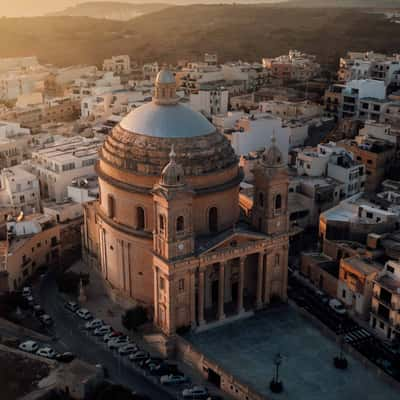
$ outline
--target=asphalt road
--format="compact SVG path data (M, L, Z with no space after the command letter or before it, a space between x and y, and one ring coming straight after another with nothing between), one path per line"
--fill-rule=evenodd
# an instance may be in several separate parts
M107 368L111 380L117 383L127 386L136 392L148 395L153 400L169 400L174 398L158 386L150 382L132 368L119 361L118 357L99 343L94 342L93 338L89 337L86 332L82 329L82 322L72 313L66 310L57 289L56 284L51 274L47 274L42 280L39 291L40 301L41 305L54 320L54 333L57 338L56 345L57 350L71 351L81 359L92 364L101 364Z

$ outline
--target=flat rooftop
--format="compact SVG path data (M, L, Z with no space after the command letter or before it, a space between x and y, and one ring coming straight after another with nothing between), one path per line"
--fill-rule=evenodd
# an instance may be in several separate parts
M283 306L276 309L208 331L188 335L187 339L208 358L220 365L223 369L267 398L274 400L350 400L358 399L379 400L399 400L399 392L370 371L360 362L348 355L349 367L346 371L336 370L333 365L333 357L339 354L339 348L334 342L321 334L317 328L289 306ZM279 351L284 359L280 368L280 376L284 385L284 393L274 395L269 389L269 384L274 372L273 359Z

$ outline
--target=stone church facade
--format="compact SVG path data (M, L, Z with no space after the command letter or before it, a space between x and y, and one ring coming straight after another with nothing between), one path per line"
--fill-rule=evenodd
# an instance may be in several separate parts
M250 219L240 217L239 198L239 187L242 176L237 159L227 139L222 135L201 115L180 104L176 95L175 77L164 68L158 75L153 101L131 112L110 134L100 152L100 158L96 168L99 177L100 195L98 201L86 203L84 213L83 242L84 258L101 272L102 276L119 295L151 309L155 325L168 335L174 334L178 328L187 327L199 329L208 324L231 318L237 318L251 311L265 307L273 300L286 301L288 252L288 177L281 153L273 140L255 169L254 203Z

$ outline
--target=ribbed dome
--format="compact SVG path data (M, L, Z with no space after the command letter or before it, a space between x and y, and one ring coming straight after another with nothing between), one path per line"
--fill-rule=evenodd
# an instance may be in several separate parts
M125 130L130 132L148 136L164 138L187 138L207 135L216 131L216 128L201 114L190 109L190 108L180 104L175 104L167 105L151 102L140 107L132 111L120 122L120 126Z

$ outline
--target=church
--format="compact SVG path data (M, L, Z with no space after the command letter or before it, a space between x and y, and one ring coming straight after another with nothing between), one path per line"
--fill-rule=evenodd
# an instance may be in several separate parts
M232 319L236 319L265 307L273 301L287 301L288 229L288 174L282 155L273 138L254 170L254 201L250 216L243 217L239 205L239 191L242 175L237 158L228 140L202 115L179 103L174 74L163 68L157 76L153 101L132 111L111 132L101 149L96 169L99 179L99 200L85 204L82 238L84 260L99 271L118 299L145 306L153 317L154 325L167 335L173 335L177 329L203 329Z

